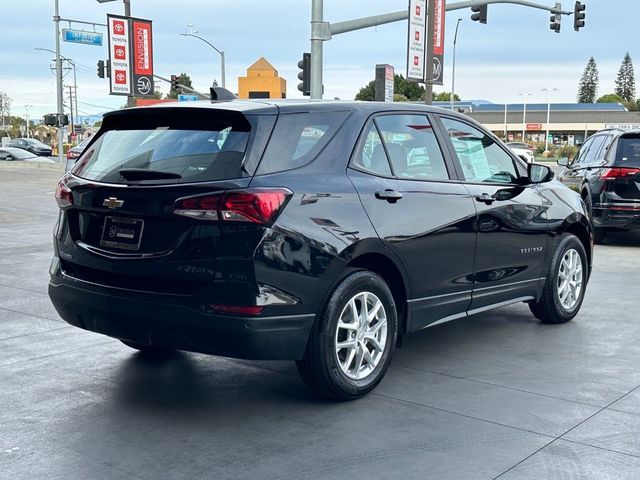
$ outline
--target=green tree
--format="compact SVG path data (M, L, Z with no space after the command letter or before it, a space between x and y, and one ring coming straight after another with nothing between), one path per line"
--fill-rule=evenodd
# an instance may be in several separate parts
M579 84L577 99L578 103L594 103L596 99L599 81L599 77L597 65L593 57L591 57L588 61Z
M602 96L597 99L595 103L623 103L624 99L619 96L619 95L615 93L611 93Z
M441 92L439 93L434 93L433 100L436 101L450 101L451 99L451 92ZM459 101L461 100L458 94L454 94L454 101Z
M192 88L192 82L190 76L185 73L181 73L178 77L177 82L179 84L187 87ZM178 95L182 93L182 89L174 90L176 89L171 88L169 94L167 94L166 98L177 99Z
M355 100L360 101L375 101L375 82L371 81L366 85L359 90L355 97Z
M635 88L635 75L632 61L628 52L627 52L620 67L615 84L615 93L627 102L631 102L635 100L636 89Z
M423 96L425 91L423 87L417 83L405 79L401 74L396 74L394 77L394 94L402 95L409 101L419 101ZM368 84L361 88L355 97L355 100L364 101L375 101L375 81L368 82Z

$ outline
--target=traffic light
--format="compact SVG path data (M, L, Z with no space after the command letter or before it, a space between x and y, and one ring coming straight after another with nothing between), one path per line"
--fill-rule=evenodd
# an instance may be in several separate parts
M97 63L97 74L99 78L105 78L105 61L103 60L99 60Z
M298 66L301 70L298 74L297 78L303 82L298 84L298 90L302 92L304 96L310 96L310 84L311 62L311 54L305 52L301 61L298 62Z
M559 13L553 13L550 17L550 29L554 31L556 33L560 33L561 27L561 14ZM562 8L561 3L557 2L555 4L555 9L560 12Z
M577 32L581 28L585 26L585 13L586 5L582 4L580 1L576 1L574 11L574 30Z
M472 12L474 12L471 17L472 22L473 21L479 21L479 23L486 24L487 22L487 5L482 5L484 6L472 6L471 8Z
M171 91L178 91L178 76L176 75L171 75L170 79L171 81Z

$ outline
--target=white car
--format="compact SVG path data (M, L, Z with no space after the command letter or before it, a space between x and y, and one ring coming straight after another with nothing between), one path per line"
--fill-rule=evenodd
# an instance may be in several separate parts
M528 163L532 163L535 162L535 157L532 151L528 149L512 147L508 147L517 155Z

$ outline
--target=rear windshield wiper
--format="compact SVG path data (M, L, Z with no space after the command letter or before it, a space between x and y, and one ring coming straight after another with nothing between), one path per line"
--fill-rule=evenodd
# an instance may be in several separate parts
M182 177L180 174L176 173L157 170L153 170L141 168L124 168L119 170L119 174L126 180L130 181L149 180L176 179L181 179Z

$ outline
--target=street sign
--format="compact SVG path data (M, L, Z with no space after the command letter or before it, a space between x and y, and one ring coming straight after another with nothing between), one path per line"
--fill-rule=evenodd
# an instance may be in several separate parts
M179 94L178 97L178 101L180 102L197 101L199 96L195 95Z
M107 15L109 50L109 59L111 68L110 87L110 93L114 95L133 95L139 97L152 97L154 93L153 62L152 31L152 23L148 20L111 15Z
M80 30L68 29L62 29L62 37L65 42L77 43L96 46L103 46L103 34L98 32L93 32Z
M425 64L426 44L427 46L426 23L427 7L426 0L409 0L409 18L407 60L407 79L419 82L424 82L426 71Z
M393 66L386 64L376 64L375 83L375 101L393 102L394 92L394 70Z
M153 63L152 31L152 21L133 18L131 20L131 36L132 80L133 94L140 97L153 96L154 92Z
M110 94L115 95L128 95L132 94L131 79L130 45L129 18L118 16L107 14L108 34L109 58L111 66L110 89Z
M443 85L444 67L445 29L445 0L428 0L435 2L434 28L433 49L433 60L434 64L433 69L433 84L438 85Z

